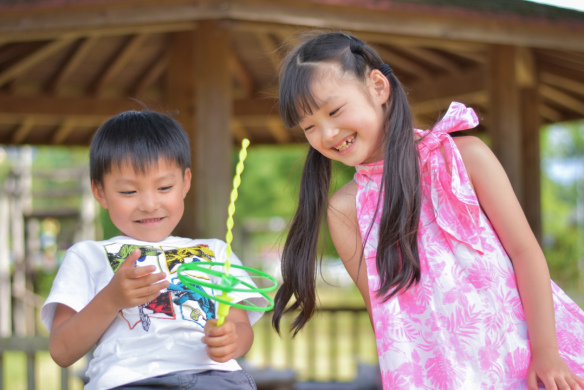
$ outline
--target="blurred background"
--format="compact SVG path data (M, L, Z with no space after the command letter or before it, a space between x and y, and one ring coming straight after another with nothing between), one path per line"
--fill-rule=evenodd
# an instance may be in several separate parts
M279 276L279 260L286 233L297 204L298 183L307 148L298 129L285 130L279 119L276 97L278 64L301 32L325 28L348 31L372 44L406 85L418 128L430 128L456 99L476 109L482 124L467 133L483 138L502 161L547 258L553 280L582 307L584 303L584 12L520 0L477 2L461 0L391 0L364 2L355 0L225 1L86 0L82 1L17 0L0 2L0 389L82 389L85 358L70 369L57 368L47 353L47 331L39 322L38 311L48 293L66 249L79 240L108 238L118 234L104 210L94 201L89 187L88 146L95 129L107 118L126 109L140 109L142 104L175 115L192 138L194 183L177 235L224 238L229 194L241 138L251 139L235 212L234 249L245 265ZM318 291L320 308L314 320L292 341L286 331L292 317L284 319L284 333L279 337L272 328L269 312L255 326L255 345L240 363L254 375L260 389L377 389L377 356L370 322L360 297L328 238L324 244ZM335 164L333 191L351 179L355 169Z

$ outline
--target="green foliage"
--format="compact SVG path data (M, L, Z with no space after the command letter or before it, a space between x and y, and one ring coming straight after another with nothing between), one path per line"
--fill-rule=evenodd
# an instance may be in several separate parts
M542 195L543 249L549 266L552 279L565 289L576 289L581 275L578 264L584 257L584 220L578 220L577 206L584 207L584 145L584 122L574 122L558 125L548 126L541 131L542 181L541 187ZM551 169L554 164L556 169Z

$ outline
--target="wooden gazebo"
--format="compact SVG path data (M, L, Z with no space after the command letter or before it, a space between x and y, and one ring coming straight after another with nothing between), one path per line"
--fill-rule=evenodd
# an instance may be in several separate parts
M0 145L88 145L96 128L107 118L123 110L141 107L132 97L154 109L174 112L189 133L192 143L194 183L179 234L191 236L223 236L232 171L230 154L236 141L248 136L253 144L297 142L298 136L282 127L276 102L278 65L281 57L299 33L308 29L344 29L373 44L408 87L418 128L432 124L454 99L476 108L483 121L476 131L488 134L491 146L504 165L535 232L540 235L539 159L538 130L542 124L584 118L584 13L517 0L219 0L5 0L0 3Z

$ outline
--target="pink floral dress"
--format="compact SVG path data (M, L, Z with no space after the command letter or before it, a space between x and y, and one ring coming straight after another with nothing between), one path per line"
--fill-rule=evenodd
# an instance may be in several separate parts
M490 223L480 207L457 148L448 133L474 127L479 123L473 110L454 102L442 120L430 131L415 130L423 139L418 143L422 189L422 207L418 240L421 268L421 280L419 284L385 302L375 296L380 282L375 263L380 214L371 226L377 203L383 166L381 162L358 166L354 178L358 185L356 204L360 229L364 241L370 228L369 239L364 244L373 321L384 389L527 389L526 374L530 361L530 347L526 323L512 264ZM561 355L574 373L584 378L584 312L552 282L557 335ZM447 171L446 160L452 172Z

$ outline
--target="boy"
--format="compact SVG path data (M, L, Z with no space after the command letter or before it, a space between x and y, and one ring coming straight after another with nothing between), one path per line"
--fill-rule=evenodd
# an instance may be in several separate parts
M95 198L109 213L111 220L123 235L104 241L86 241L75 244L67 252L41 313L41 319L50 332L50 353L56 363L63 367L73 364L97 344L86 373L90 380L84 389L150 389L171 388L190 389L256 389L255 384L249 374L242 370L234 359L245 355L253 343L252 324L262 315L258 312L231 308L224 324L217 328L215 302L184 286L177 277L177 268L182 263L196 261L224 261L226 243L215 239L195 240L170 236L184 212L184 199L190 187L191 178L189 140L181 126L171 117L152 111L128 111L111 118L98 129L90 148L90 171L92 190ZM263 307L268 303L258 294L231 294L237 301L248 300ZM231 272L252 283L245 272L231 267ZM233 254L230 259L232 264L241 264Z

